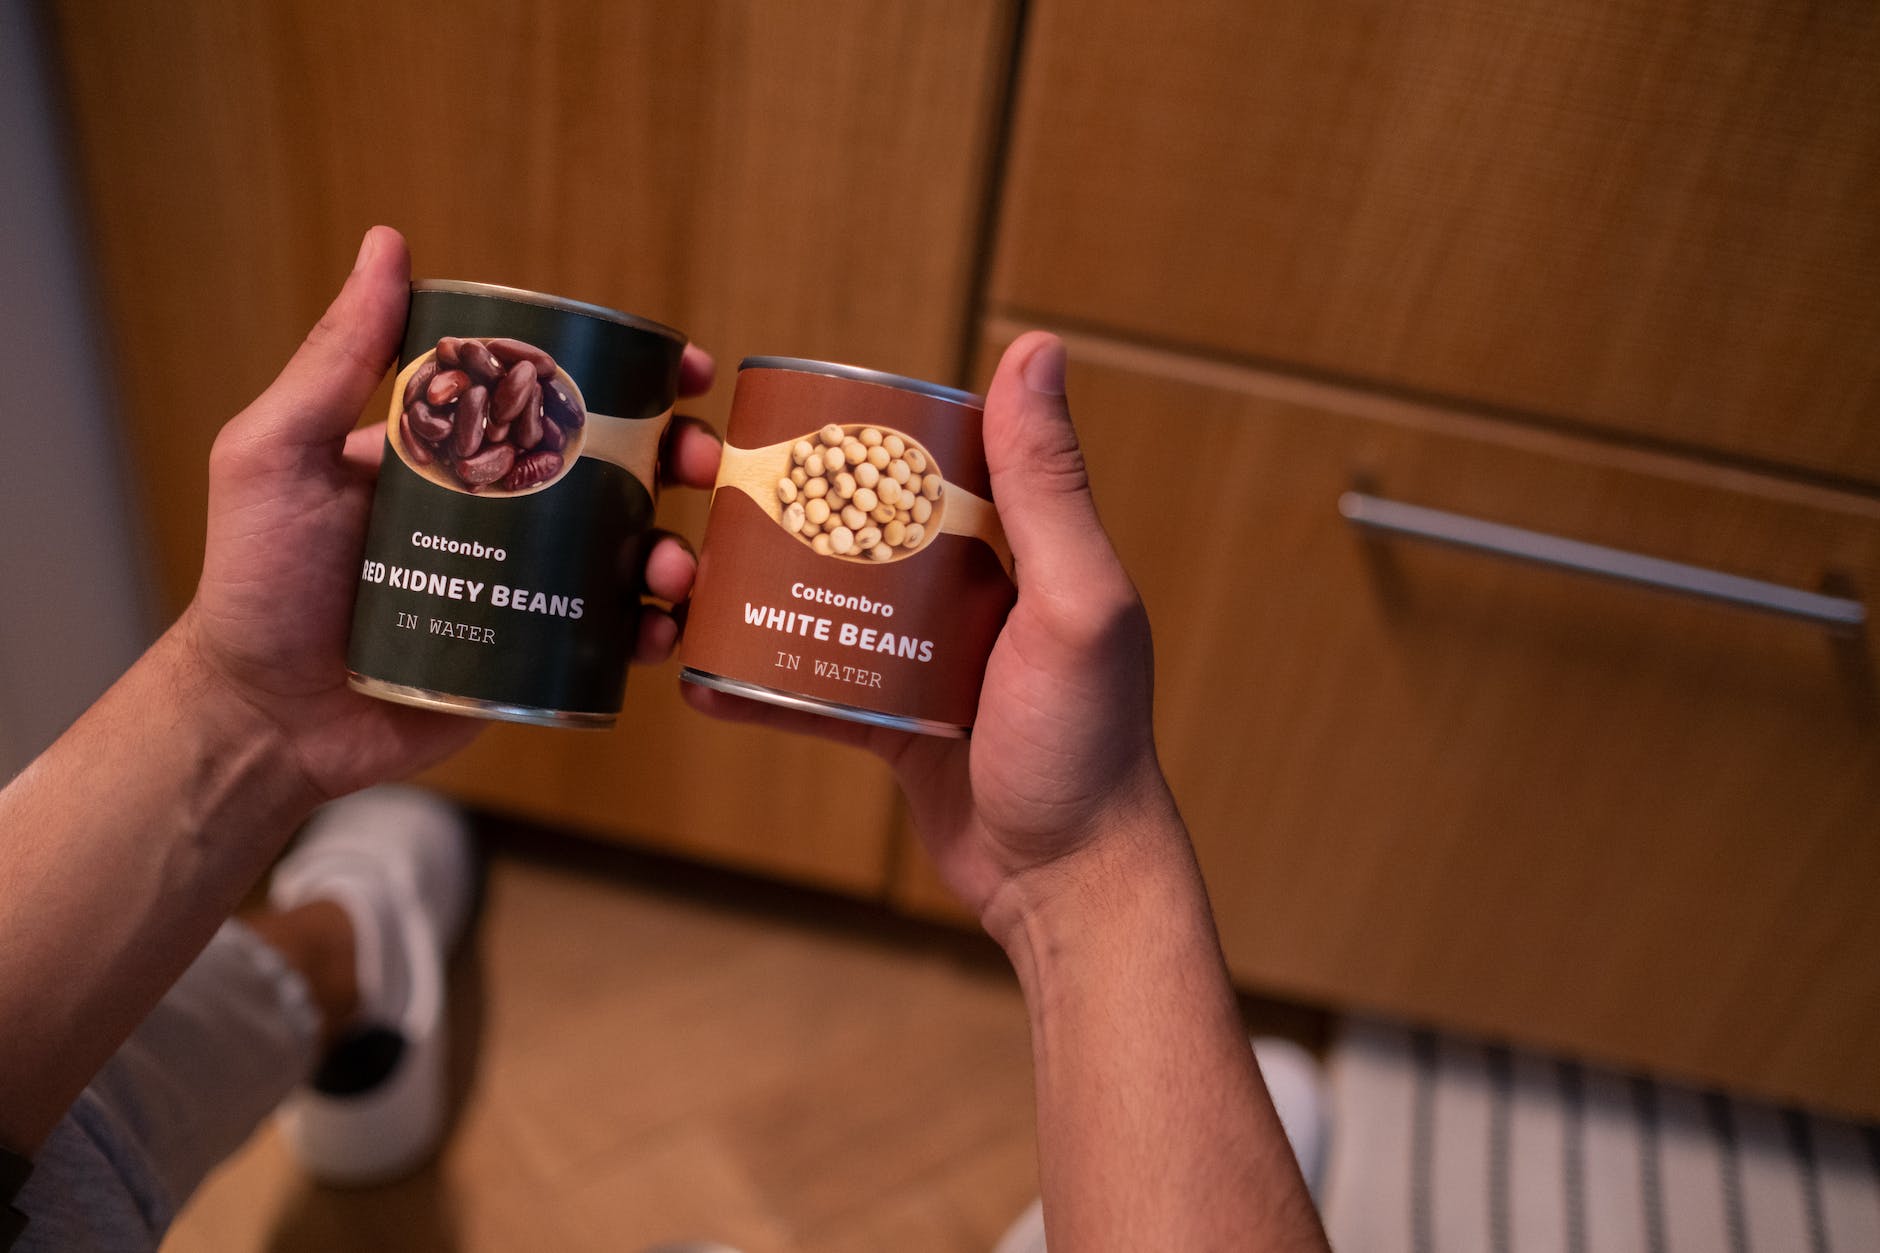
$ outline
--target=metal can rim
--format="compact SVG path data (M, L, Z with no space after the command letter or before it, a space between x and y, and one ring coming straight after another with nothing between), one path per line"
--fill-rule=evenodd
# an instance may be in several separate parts
M652 319L596 304L536 291L495 284L464 280L423 279L411 281L410 290L488 296L595 317L621 325L669 338L682 345L688 342L687 336L677 329Z
M983 410L986 398L976 393L898 374L843 363L781 356L747 356L740 361L738 369L775 369L831 376L889 387Z

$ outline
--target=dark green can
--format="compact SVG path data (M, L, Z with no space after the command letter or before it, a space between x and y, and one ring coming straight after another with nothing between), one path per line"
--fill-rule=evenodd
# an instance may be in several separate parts
M674 405L685 336L661 324L610 309L517 289L468 282L414 281L353 620L349 653L350 685L374 697L475 716L548 725L610 726L618 713L641 600L621 572L640 569L656 503L659 448Z

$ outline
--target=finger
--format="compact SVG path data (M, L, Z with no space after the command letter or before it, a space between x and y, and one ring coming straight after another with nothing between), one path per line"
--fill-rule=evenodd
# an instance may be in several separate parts
M684 601L690 596L697 571L697 561L689 546L680 536L663 532L650 549L645 569L644 584L649 595L674 604Z
M409 295L409 256L403 237L390 227L375 226L364 235L354 268L340 292L277 378L243 416L277 441L306 446L337 440L348 433L395 357L403 331Z
M709 424L695 417L680 415L674 418L665 435L661 464L662 482L708 490L715 484L723 449L723 443Z
M663 663L671 654L679 636L679 627L670 613L653 606L646 606L640 614L632 657L633 664L652 665Z
M1016 562L1021 591L1035 589L1067 597L1114 582L1123 571L1097 515L1083 454L1064 395L1065 349L1056 335L1031 331L1006 349L988 392L984 423L984 441L994 498Z
M715 362L710 353L696 344L687 343L682 354L678 391L679 397L699 396L709 390L715 373Z
M350 464L363 469L377 470L382 463L386 445L386 423L380 422L353 431L346 438L343 450L344 459Z

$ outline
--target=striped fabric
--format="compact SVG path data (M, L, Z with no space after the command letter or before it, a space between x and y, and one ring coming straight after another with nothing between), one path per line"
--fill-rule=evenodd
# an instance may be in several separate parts
M1347 1021L1331 1054L1332 1158L1325 1193L1325 1216L1335 1249L1350 1253L1880 1253L1880 1130L1380 1023Z

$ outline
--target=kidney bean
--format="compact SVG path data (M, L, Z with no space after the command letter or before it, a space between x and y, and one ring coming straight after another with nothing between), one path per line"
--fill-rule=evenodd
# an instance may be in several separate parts
M498 485L504 491L519 491L548 481L560 473L563 463L561 453L550 451L537 451L520 456Z
M553 357L536 346L518 340L506 338L493 338L488 340L486 346L499 362L509 367L521 361L528 361L534 368L539 379L553 378L557 367Z
M415 400L407 407L405 415L410 419L410 427L421 439L434 444L442 441L451 435L454 425L451 417L439 413L423 400Z
M465 390L458 404L451 441L451 449L454 456L460 460L476 453L483 443L488 409L488 389L479 384Z
M509 444L492 446L473 456L459 459L455 466L456 475L468 486L482 487L499 481L509 474L516 461L517 451Z
M557 378L550 377L542 380L542 402L545 415L568 431L578 429L584 424L586 415L583 406L570 389Z
M427 468L431 480L469 492L527 490L552 481L567 469L570 432L586 424L585 408L548 353L521 340L443 337L430 358L415 369L405 383L400 414L400 445L411 465Z
M523 411L525 406L532 409L539 405L536 380L537 376L533 363L524 360L512 367L496 388L492 409L492 421L502 423L512 423Z
M440 369L435 357L422 364L412 375L408 381L403 396L403 404L408 408L421 396Z
M454 403L470 384L470 379L465 372L455 369L447 369L436 374L426 388L425 399L434 406L445 406Z
M426 442L414 432L412 411L408 410L400 416L402 444L408 456L420 465L432 465L435 460L435 454Z
M459 348L459 360L462 368L485 384L494 384L504 375L504 368L483 344L475 340L463 340Z
M542 441L545 427L553 424L544 421L539 406L530 405L517 416L512 434L512 441L518 448L526 451L536 448Z

